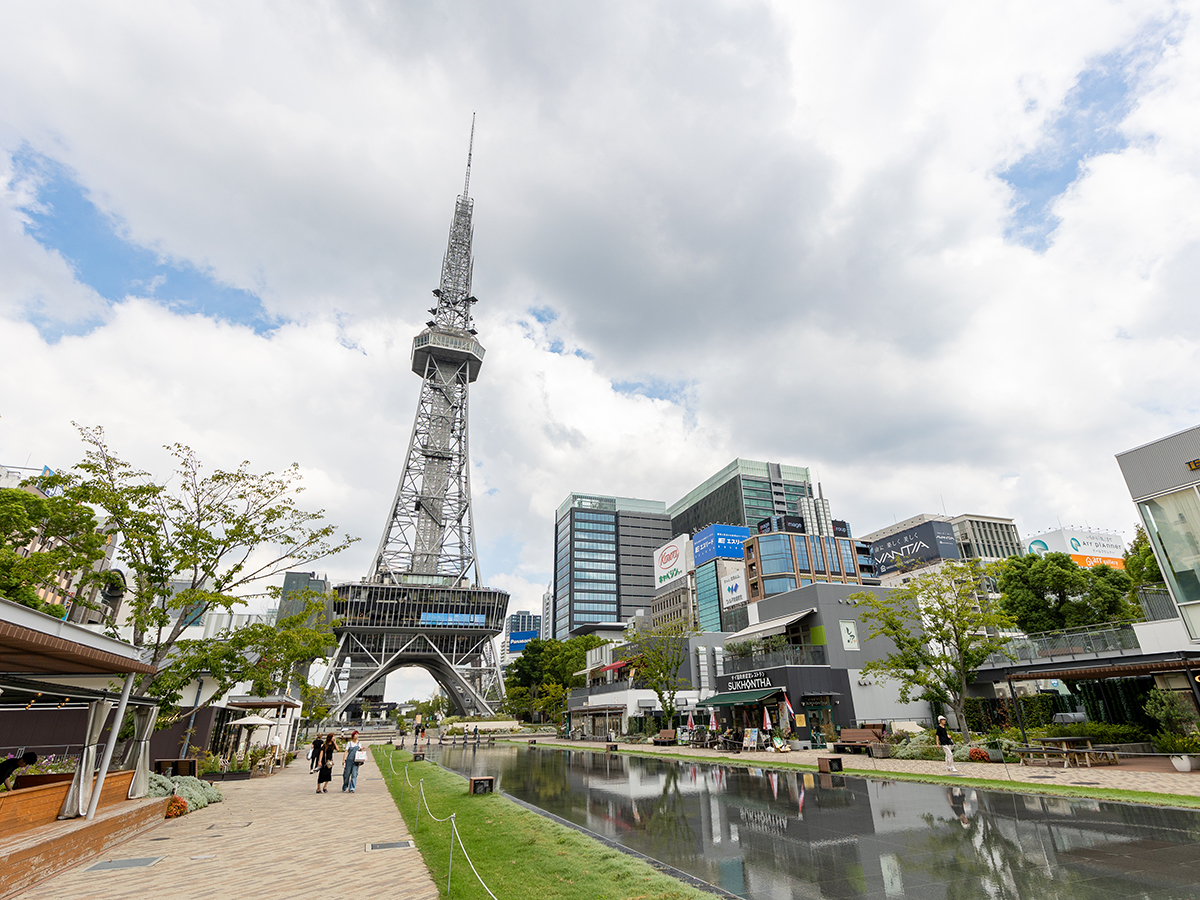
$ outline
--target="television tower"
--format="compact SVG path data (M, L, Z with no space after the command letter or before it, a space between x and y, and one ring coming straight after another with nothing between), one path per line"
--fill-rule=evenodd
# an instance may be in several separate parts
M412 343L412 371L423 379L405 462L370 573L362 582L338 586L331 618L342 621L335 631L340 643L325 683L334 695L333 718L389 672L411 664L429 670L461 713L491 713L492 704L503 696L503 683L491 640L502 631L509 594L481 586L471 506L468 442L468 393L481 368L485 350L477 339L472 316L472 202L469 191L474 129L473 118L463 193L457 197L431 318Z

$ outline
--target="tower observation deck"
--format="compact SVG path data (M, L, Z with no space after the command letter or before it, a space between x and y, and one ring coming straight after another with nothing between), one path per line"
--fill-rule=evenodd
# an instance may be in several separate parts
M435 305L429 309L430 319L412 343L412 371L423 379L405 463L370 572L361 582L339 585L330 611L338 646L324 682L335 720L359 696L382 689L382 679L390 672L413 665L427 669L447 693L459 714L490 714L503 695L503 683L492 641L503 629L509 596L506 592L481 586L470 494L468 439L468 390L480 373L484 355L472 318L472 210L469 187L474 122L462 195L457 197Z

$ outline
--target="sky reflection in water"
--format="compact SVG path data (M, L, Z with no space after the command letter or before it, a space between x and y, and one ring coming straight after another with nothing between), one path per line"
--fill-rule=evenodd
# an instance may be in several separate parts
M491 748L430 748L430 756L459 773L497 775L498 789L738 895L756 900L811 898L1047 900L1182 900L1200 896L1200 812L849 777L773 771L738 765L709 765L581 751L503 745Z

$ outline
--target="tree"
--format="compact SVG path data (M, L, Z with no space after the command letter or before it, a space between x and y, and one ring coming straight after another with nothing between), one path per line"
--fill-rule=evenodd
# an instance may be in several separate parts
M1135 529L1135 537L1124 555L1125 570L1131 581L1131 600L1135 599L1132 594L1138 586L1145 584L1163 584L1163 578L1145 529L1139 524Z
M554 681L550 681L543 685L536 705L539 712L561 726L563 716L567 708L569 696L569 689Z
M357 539L346 536L337 539L335 525L321 523L324 511L308 512L297 507L301 476L295 463L280 473L252 474L246 461L233 471L215 470L207 476L192 449L177 443L166 448L176 462L175 480L163 484L117 457L107 445L102 428L80 428L81 437L90 448L71 473L59 473L50 479L67 500L103 509L109 527L121 536L120 556L130 576L123 606L135 645L144 648L145 660L159 669L157 673L138 676L135 692L176 701L185 671L208 665L219 680L237 674L239 651L269 656L294 636L302 645L318 639L300 627L290 636L270 637L266 626L243 637L228 635L180 643L184 628L211 610L230 612L247 601L241 595L290 568L305 565L343 551Z
M584 676L574 674L585 668L587 651L608 642L594 635L582 635L563 641L534 639L527 643L522 653L509 665L505 679L506 693L523 688L526 705L520 712L532 719L546 684L553 682L567 688L581 687L586 683Z
M1177 734L1187 734L1195 729L1198 719L1196 706L1190 695L1174 691L1167 691L1155 688L1149 691L1144 706L1145 713L1158 721L1165 732Z
M684 621L674 620L637 633L630 643L633 653L630 664L636 668L638 674L655 693L667 721L672 721L677 713L675 702L677 691L690 683L679 675L679 670L687 660L688 650L688 636L693 633Z
M0 597L36 609L56 605L43 603L37 590L61 591L59 580L81 572L81 580L71 587L79 594L98 576L90 570L105 555L104 547L110 537L99 531L96 518L91 508L63 496L47 496L20 488L0 488ZM66 608L59 606L52 611L61 615Z
M897 648L881 659L866 663L864 673L899 682L901 702L917 699L946 704L953 708L965 740L969 738L964 699L967 687L979 667L993 653L1004 652L1009 638L998 633L1014 629L1014 621L990 602L983 588L986 572L976 560L947 561L935 570L913 574L907 582L880 595L864 591L849 596L862 608L861 619L869 628L867 639L886 637Z
M1011 557L1002 564L998 580L1003 608L1026 634L1045 632L1131 619L1136 615L1128 603L1129 579L1124 573L1106 566L1083 569L1066 553L1053 552L1038 556Z

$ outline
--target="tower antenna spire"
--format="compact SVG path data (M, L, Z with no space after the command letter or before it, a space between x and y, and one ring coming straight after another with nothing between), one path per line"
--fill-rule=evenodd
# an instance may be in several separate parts
M464 198L469 197L469 186L473 147L473 139L475 127L475 113L473 112L466 171L463 194Z

